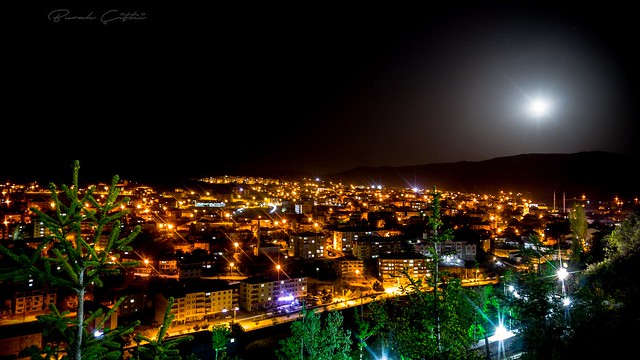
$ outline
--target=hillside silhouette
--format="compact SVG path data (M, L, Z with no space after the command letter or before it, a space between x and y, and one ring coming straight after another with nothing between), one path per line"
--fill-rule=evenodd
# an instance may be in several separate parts
M619 197L627 200L640 196L640 185L633 174L639 162L636 156L595 151L570 154L525 154L474 162L464 161L460 162L396 167L359 167L345 172L326 175L326 180L374 186L379 185L390 187L430 189L434 186L441 190L483 194L497 194L501 191L521 193L535 201L547 203L552 203L555 192L556 201L561 201L564 195L565 199L579 198L585 195L589 200L604 201Z
M624 200L640 197L640 183L634 175L640 163L638 155L594 151L569 154L524 154L473 162L467 161L395 167L358 167L344 172L321 175L322 180L356 185L430 189L434 187L446 191L495 195L501 191L519 193L534 201L551 204L555 193L556 202L562 201L563 196L567 199L586 197L594 201L606 201L618 197ZM115 173L123 180L154 186L180 187L206 177L227 175L234 176L252 176L294 181L317 176L309 173L297 171L250 171L217 167L213 164L190 164L187 160L157 163L148 159L133 161L115 157L80 159L80 180L87 183L108 182ZM40 163L17 167L6 164L0 172L0 178L4 181L26 182L37 181L44 185L50 182L70 183L73 161L66 159L51 159Z

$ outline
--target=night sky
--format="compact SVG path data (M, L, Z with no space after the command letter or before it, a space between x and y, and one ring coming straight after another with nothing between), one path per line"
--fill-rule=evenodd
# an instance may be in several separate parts
M638 154L637 98L639 63L636 12L631 5L577 2L459 1L449 6L434 2L246 2L202 7L199 2L177 2L173 5L78 6L54 2L49 6L22 12L5 47L2 141L3 166L0 179L59 174L69 179L72 160L79 159L82 167L109 179L114 173L124 177L172 175L187 176L249 171L303 171L318 175L344 171L361 166L399 166L481 160L531 153L571 153L594 150ZM549 105L548 112L536 118L529 110L530 102L544 98Z

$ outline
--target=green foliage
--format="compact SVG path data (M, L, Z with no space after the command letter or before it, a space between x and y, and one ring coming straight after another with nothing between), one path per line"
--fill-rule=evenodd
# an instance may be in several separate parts
M376 321L372 318L368 319L363 316L358 315L357 306L354 310L354 316L356 327L356 336L358 343L359 355L360 359L363 359L364 351L367 346L367 340L372 336L376 334L380 331L382 323ZM373 313L368 311L368 314Z
M478 355L470 350L479 337L483 336L486 323L490 322L488 315L483 313L481 309L490 307L480 302L484 297L479 296L472 290L463 288L459 279L449 278L443 282L442 290L438 292L425 289L420 279L413 279L406 272L404 275L411 282L407 289L407 296L403 299L399 299L389 305L385 316L378 319L392 336L392 348L398 355L408 359L457 359L461 358L470 359Z
M218 360L219 356L219 352L224 351L227 347L228 342L230 337L232 333L231 329L225 324L220 324L212 326L212 347L215 352L216 360Z
M394 358L409 359L475 359L481 356L471 349L479 338L483 336L493 314L489 310L496 312L495 301L491 303L492 294L489 290L477 293L472 290L463 288L460 280L445 273L440 274L439 269L440 255L433 246L430 258L430 276L423 278L413 278L406 267L401 273L409 284L400 288L405 296L378 302L368 307L372 325L365 325L358 321L360 334L371 336L377 332L378 340L382 342L378 348L385 348ZM441 193L433 189L432 214L428 220L432 228L428 238L434 245L452 238L452 231L441 229L442 223L440 209Z
M531 270L540 271L542 265L546 260L552 253L557 252L557 250L550 248L544 246L539 235L535 234L530 237L531 247L521 247L520 250L524 263L530 264Z
M580 285L572 295L574 305L571 309L571 336L569 344L569 350L574 358L624 358L628 348L636 339L637 328L640 321L640 310L637 305L640 301L640 281L637 275L637 265L640 261L640 213L632 212L610 234L603 239L606 246L606 258L598 263L589 265L583 273L576 279ZM594 344L603 344L595 347Z
M587 241L588 231L588 224L585 211L583 206L577 203L574 205L569 213L570 226L573 234L573 241L571 247L571 261L574 265L574 267L582 267L581 264L583 255L583 251Z
M180 337L168 340L166 338L168 330L170 327L174 317L171 310L175 298L170 297L164 315L163 322L158 329L156 337L152 339L146 337L139 333L134 337L137 345L132 354L136 360L182 360L178 347L181 343L190 341L194 338L191 336Z
M523 272L505 272L503 279L500 307L508 310L513 328L519 330L518 337L524 359L562 359L627 357L629 343L633 343L640 318L640 311L636 305L640 300L640 282L635 274L640 258L640 215L636 212L631 214L603 240L606 255L603 261L585 266L575 263L591 258L589 253L594 247L576 248L572 251L580 251L581 257L573 256L568 278L563 281L558 280L557 271L560 262L548 260L550 253L545 251L541 244L535 243L533 248L523 252L527 260L531 260L537 267ZM575 207L569 216L576 242L585 243L587 224L581 207ZM562 305L563 298L571 298L570 305ZM515 291L508 291L508 285L514 285Z
M513 327L519 329L523 347L528 356L535 358L556 358L565 352L565 343L568 324L562 304L561 284L558 280L555 267L550 265L544 266L537 272L518 273L515 286L517 293L513 295L512 304L514 321Z
M640 215L637 211L629 215L619 227L612 231L610 235L606 237L606 256L609 262L611 262L621 258L623 259L632 257L640 253Z
M116 360L122 358L121 348L123 338L132 333L138 321L133 326L110 329L107 323L125 298L121 298L106 313L100 308L87 314L83 323L83 330L82 359L111 359ZM35 358L55 358L56 354L64 354L67 348L76 348L77 337L75 335L76 327L76 319L70 315L69 311L59 312L55 306L51 305L49 313L38 317L38 322L43 324L44 338L52 340L44 350L35 354ZM68 358L67 354L62 358Z
M110 330L106 327L102 336L96 337L92 335L93 329L89 329L89 324L103 314L99 312L86 314L84 309L86 292L94 286L103 286L101 276L119 273L121 269L135 264L121 262L116 267L111 260L112 252L130 250L129 244L140 231L140 227L136 227L128 234L121 236L121 218L128 213L121 206L129 202L128 198L120 196L120 191L117 185L119 177L114 175L106 196L98 198L94 194L97 188L91 187L83 191L78 183L79 162L75 160L73 170L73 181L71 186L50 184L51 199L54 206L52 213L36 208L30 209L44 225L48 229L49 233L32 253L16 252L9 248L0 245L0 252L12 263L0 275L0 279L22 282L35 278L37 284L45 284L70 290L78 297L78 308L74 318L67 313L61 313L52 305L50 314L42 316L37 320L47 324L47 335L58 334L58 345L45 347L41 353L46 357L58 357L78 360L89 359L115 359L121 356L120 345L116 342L117 337L130 332L133 328ZM111 314L116 308L112 308L106 315ZM98 326L106 326L103 320Z
M346 360L350 358L349 355L352 343L350 331L343 329L343 318L341 313L332 311L323 313L325 315L317 314L312 311L303 310L302 314L303 318L295 321L291 325L291 336L279 342L280 346L276 351L276 355L280 359L293 360L293 359L322 360Z
M428 218L428 223L431 229L431 233L429 237L429 241L436 242L443 242L449 240L453 238L453 229L442 229L443 224L441 210L442 192L437 190L435 185L430 193L433 197L431 205L431 214Z

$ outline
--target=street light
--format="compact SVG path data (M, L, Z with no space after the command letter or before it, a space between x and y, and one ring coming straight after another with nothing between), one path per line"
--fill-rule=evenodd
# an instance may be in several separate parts
M280 271L281 267L278 263L276 267L277 271L277 278L279 282Z
M567 264L561 262L561 265L557 272L557 276L561 283L562 297L562 305L564 309L564 318L565 326L569 315L569 309L571 304L571 300L566 291L565 280L569 274L566 268Z
M571 303L566 293L565 280L567 278L569 274L566 268L567 264L565 263L561 265L561 266L557 271L557 276L561 283L561 287L564 305L567 306Z
M316 277L318 281L319 279L319 269L320 268L316 267Z

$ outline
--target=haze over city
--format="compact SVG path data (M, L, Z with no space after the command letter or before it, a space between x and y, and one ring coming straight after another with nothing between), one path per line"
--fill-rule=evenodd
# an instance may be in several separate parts
M107 180L114 174L126 177L169 173L185 177L236 171L302 171L318 175L344 171L361 166L401 166L480 160L530 153L569 153L595 151L638 154L635 95L638 73L631 7L579 3L486 1L443 5L404 3L250 3L203 6L191 4L63 7L53 4L26 12L17 37L9 42L6 108L7 120L3 126L3 163L0 178L54 177L69 180L73 160ZM532 113L532 103L543 100L548 108L542 113Z

